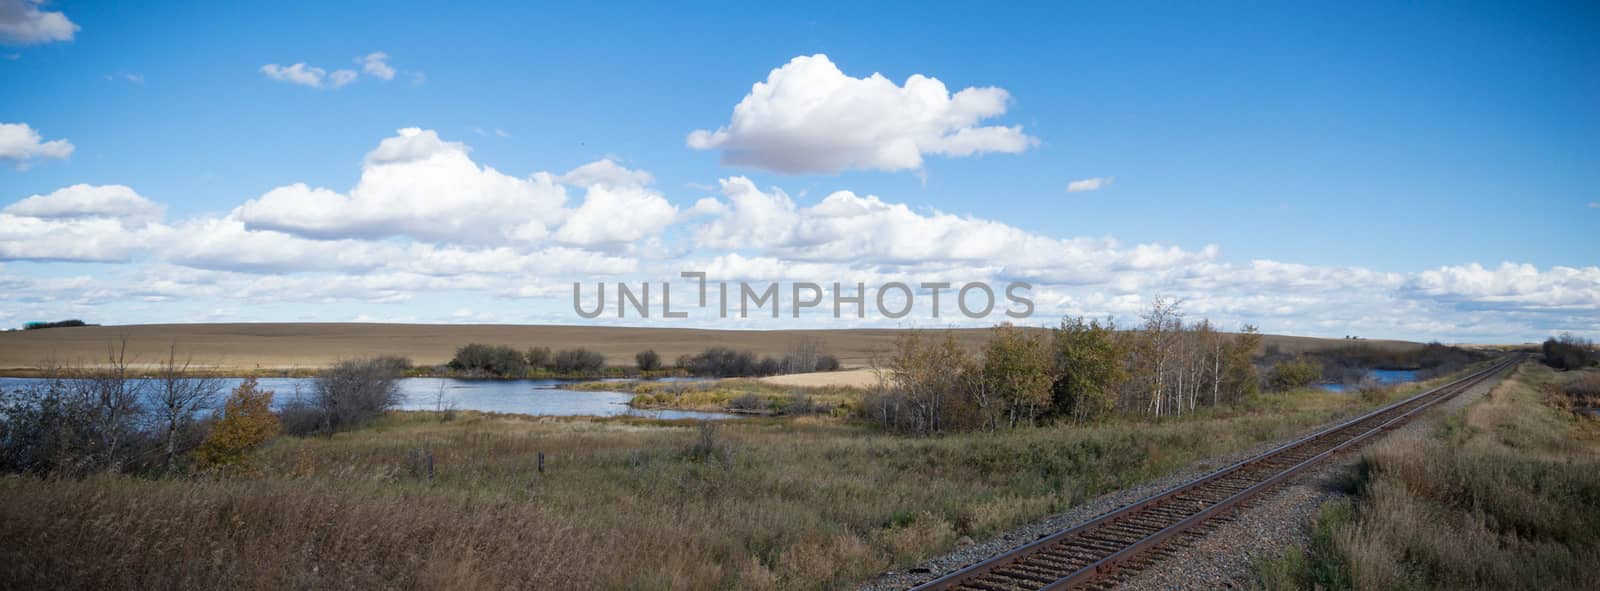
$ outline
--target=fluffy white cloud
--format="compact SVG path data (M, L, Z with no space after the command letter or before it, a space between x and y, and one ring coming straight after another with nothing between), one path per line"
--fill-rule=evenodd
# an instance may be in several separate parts
M1114 177L1096 177L1085 179L1070 181L1067 188L1068 193L1094 191L1110 185L1114 182Z
M721 150L724 164L754 167L787 174L832 173L848 169L903 170L921 168L925 154L959 157L991 152L1019 153L1038 143L1018 126L979 126L979 122L1004 114L1010 94L998 87L966 88L952 95L941 80L917 74L899 86L879 73L860 79L846 75L824 55L800 56L774 70L735 106L730 124L715 131L697 130L687 136L687 145L698 150Z
M533 241L545 238L551 228L565 219L566 190L547 172L520 179L472 162L465 144L444 141L433 131L409 127L382 141L366 158L359 183L347 193L297 184L279 187L240 206L234 214L250 227L285 232L315 238L373 238L401 235L423 240L475 243L502 243L508 241Z
M158 227L128 227L123 220L97 217L60 219L48 219L0 213L0 260L73 261L105 262L128 260L149 249L158 234Z
M322 270L337 270L351 272L366 272L403 258L405 249L397 245L381 242L354 240L310 240L275 231L249 230L243 222L233 217L191 219L174 227L163 242L161 256L170 262L195 268L259 273Z
M748 178L736 177L721 181L729 204L720 208L697 205L697 209L721 212L698 228L696 236L701 246L723 249L752 249L784 258L811 261L870 261L881 264L918 265L933 263L992 266L1014 276L1053 281L1081 282L1102 280L1106 273L1123 269L1154 270L1209 260L1218 254L1213 246L1194 253L1172 246L1148 245L1123 248L1113 240L1084 238L1060 239L1034 234L995 221L934 211L920 213L903 204L886 202L875 196L859 196L849 190L832 193L815 206L800 208L782 190L760 191Z
M99 186L81 184L60 189L47 195L34 195L0 209L0 260L126 261L149 249L162 238L165 228L158 223L163 211L161 206L139 195L128 187L119 185Z
M581 187L588 187L596 185L604 185L612 187L640 187L652 184L655 180L650 173L640 170L630 170L622 166L610 158L607 158L580 166L562 176L560 180L566 184Z
M1600 310L1600 266L1579 268L1556 266L1543 271L1530 264L1516 264L1507 262L1492 270L1477 263L1461 266L1447 266L1419 273L1411 284L1417 291L1430 296L1468 301L1490 306L1503 306Z
M357 63L361 64L365 73L371 76L384 80L392 80L396 74L396 70L386 62L390 58L386 53L380 52L374 52L357 59Z
M102 217L134 221L157 221L162 217L164 207L136 193L132 188L122 185L106 185L100 186L79 184L59 189L47 195L33 195L8 206L0 211L4 213L41 219Z
M338 88L353 82L358 74L352 70L342 69L330 73L322 68L306 65L303 61L288 66L283 66L274 63L261 66L260 71L270 79L281 82L306 86L314 88Z
M0 0L0 43L24 45L57 41L71 41L80 27L68 19L62 12L44 11L40 10L41 0Z
M588 188L582 205L575 210L555 234L557 240L571 244L594 245L637 241L657 234L677 217L677 209L658 193L636 187L615 188L602 184Z
M547 239L575 245L602 247L652 238L677 218L679 210L649 185L654 179L648 172L628 169L609 159L586 164L559 176L542 172L518 179L472 161L466 145L441 139L435 131L407 128L384 140L366 157L359 183L347 193L298 184L279 187L239 207L234 215L252 229L278 231L316 239L407 237L421 241L484 245L533 245ZM577 208L566 208L568 187L582 189L583 201Z
M328 76L328 85L335 88L341 87L355 81L359 74L351 70L341 69L331 72Z
M10 160L19 168L26 169L34 158L47 158L64 159L71 155L76 147L65 139L42 141L42 135L26 123L0 123L0 160Z

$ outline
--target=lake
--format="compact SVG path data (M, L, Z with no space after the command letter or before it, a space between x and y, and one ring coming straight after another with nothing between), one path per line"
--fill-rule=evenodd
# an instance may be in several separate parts
M1368 371L1368 375L1374 377L1381 385L1388 385L1417 381L1416 370L1391 370L1375 369ZM1344 384L1325 383L1318 386L1331 392L1343 392L1347 390Z
M444 405L454 405L454 409L545 416L630 416L670 420L681 419L712 420L736 418L733 414L707 412L629 408L628 403L634 395L622 391L564 390L558 387L575 381L569 380L464 380L448 378L403 378L398 381L403 400L400 408L404 410L435 410L442 387ZM279 378L258 378L259 388L275 391L275 402L280 404L299 395L309 396L313 386L313 378ZM0 389L10 390L42 381L36 378L0 378ZM243 380L237 378L223 380L229 391ZM660 381L675 381L683 378L661 378Z

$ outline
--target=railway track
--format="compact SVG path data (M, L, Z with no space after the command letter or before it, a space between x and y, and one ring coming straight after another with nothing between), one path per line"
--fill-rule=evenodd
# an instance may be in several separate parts
M1171 544L1185 537L1202 536L1242 503L1272 489L1337 452L1347 450L1404 423L1429 408L1503 372L1522 359L1514 355L1486 369L1317 432L1108 513L1083 524L1063 530L912 588L916 591L954 590L987 591L1103 589L1112 587L1174 552Z

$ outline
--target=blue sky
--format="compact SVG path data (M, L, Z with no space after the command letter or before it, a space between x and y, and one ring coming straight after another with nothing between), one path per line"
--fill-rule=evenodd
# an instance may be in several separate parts
M653 177L646 190L682 214L704 197L734 204L718 182L742 176L769 195L778 188L801 210L836 192L1002 224L1023 234L1061 240L1115 238L1118 252L1150 244L1206 255L1163 262L1140 276L1119 267L1045 288L1050 312L1127 315L1158 292L1187 298L1193 315L1259 323L1270 332L1523 340L1558 330L1600 333L1600 239L1600 10L1591 4L1301 5L1263 3L1229 8L1121 3L1109 6L1045 4L935 13L917 5L754 7L733 4L565 6L360 3L135 5L127 3L3 1L14 15L59 13L77 28L67 33L11 33L0 55L0 123L25 124L44 141L65 139L71 155L15 157L0 173L0 206L74 185L122 185L166 209L160 225L224 217L279 187L300 183L344 193L361 182L365 156L401 128L417 128L469 147L470 161L520 179L544 170L556 175L606 158ZM875 73L902 87L913 74L936 78L950 90L1003 88L1003 110L971 125L1015 128L1030 142L1020 149L988 146L969 156L924 152L915 167L852 166L797 174L721 163L731 148L692 149L687 134L724 128L753 86L797 58L819 54L857 80ZM573 322L557 297L507 298L504 286L445 291L420 283L395 293L259 299L163 292L138 299L86 293L188 280L215 287L262 276L211 260L198 278L153 234L130 235L117 253L63 257L37 223L33 233L0 231L0 279L24 294L0 300L0 324L75 314L106 322L195 321L194 308L235 320L451 319ZM581 266L523 277L525 285L554 286L571 279L665 278L662 270L736 254L791 263L822 260L799 245L708 240L703 217L652 225L642 240L557 241L569 247L645 263L613 277ZM359 239L398 246L463 244L364 226L360 236L309 230L262 212L242 226L307 239ZM826 260L841 272L945 274L974 262L938 252L910 266L865 250L859 258ZM357 76L344 86L315 88L271 79L262 67L296 63ZM1332 287L1355 270L1383 278L1360 284L1373 311L1340 320L1316 316L1349 307ZM394 269L366 264L340 269L277 263L267 275L281 279L380 275ZM741 137L769 160L794 158L800 138ZM1287 263L1326 286L1315 297L1279 267L1246 273L1254 260ZM1047 274L1066 259L1010 261L995 275ZM393 79L369 74L357 58L383 52ZM1067 192L1070 181L1114 178L1098 191ZM527 240L473 245L531 252L543 246ZM1420 323L1397 327L1390 317L1397 303ZM586 193L572 185L566 206L577 207ZM1297 310L1274 315L1286 300Z

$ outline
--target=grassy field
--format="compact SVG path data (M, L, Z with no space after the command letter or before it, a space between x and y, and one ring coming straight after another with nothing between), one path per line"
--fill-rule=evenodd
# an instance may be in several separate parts
M759 355L781 356L802 339L818 339L822 351L837 356L847 367L867 366L874 354L890 351L901 329L799 330L765 331L538 325L448 325L324 323L236 323L103 326L0 332L0 371L39 367L42 363L91 364L103 360L108 345L126 336L130 355L139 363L152 364L165 357L175 341L184 355L193 354L195 363L238 371L324 368L341 359L397 354L424 366L447 362L458 347L470 343L514 346L520 350L537 346L565 349L583 347L603 353L611 365L632 365L634 353L653 348L669 363L680 355L698 353L713 345L753 351ZM1347 345L1351 341L1268 335L1263 343L1289 353ZM956 329L958 340L976 349L989 335L989 329ZM1361 341L1383 348L1415 348L1420 344L1397 341Z
M676 409L715 412L732 409L760 414L835 414L849 417L863 396L863 390L854 386L820 386L810 387L776 384L764 379L743 378L685 382L636 381L632 382L594 381L565 385L566 389L581 390L624 391L635 395L629 404L636 408Z
M1316 523L1310 552L1295 549L1261 567L1263 586L1269 589L1594 589L1600 553L1600 421L1580 418L1564 409L1567 385L1579 379L1600 380L1600 370L1560 373L1530 361L1483 399L1447 419L1437 432L1411 431L1398 434L1366 451L1351 478L1356 496L1326 504Z
M0 478L0 577L6 587L219 588L343 587L692 589L839 588L948 550L963 537L981 538L1081 503L1085 499L1177 470L1205 458L1285 438L1382 401L1303 390L1174 419L922 438L894 437L843 419L820 417L745 420L712 427L629 419L559 419L460 413L447 422L437 413L394 413L373 427L328 438L279 438L259 453L254 473L223 480L96 478L82 481Z

